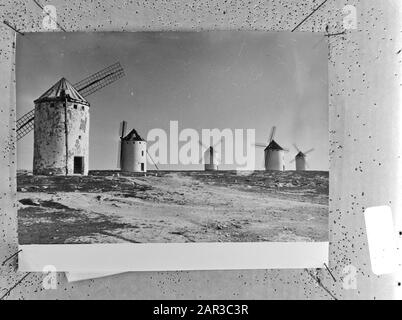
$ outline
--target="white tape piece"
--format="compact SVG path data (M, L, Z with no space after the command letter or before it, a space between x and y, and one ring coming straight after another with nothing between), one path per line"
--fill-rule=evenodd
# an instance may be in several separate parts
M42 21L42 27L46 30L56 30L57 28L57 14L56 7L52 5L45 5L43 9L43 14L45 15Z
M355 6L351 5L346 5L343 9L342 11L344 16L343 19L343 25L344 29L349 30L356 30L357 28L357 10Z
M391 208L388 206L380 206L376 207L371 207L366 209L364 214L365 218L366 229L371 265L373 273L377 275L381 275L393 273L397 267L397 238L395 232Z

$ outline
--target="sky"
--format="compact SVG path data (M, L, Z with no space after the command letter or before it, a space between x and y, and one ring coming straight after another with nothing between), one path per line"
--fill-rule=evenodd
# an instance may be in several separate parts
M126 76L86 98L90 104L90 134L89 169L117 169L117 159L120 121L127 120L129 129L134 128L145 138L150 130L156 128L164 129L169 134L170 121L178 121L179 129L192 128L201 134L201 129L255 129L255 142L267 144L272 126L277 126L275 139L282 147L290 149L285 156L286 169L294 170L294 163L289 163L298 151L291 145L295 143L302 151L316 148L307 158L310 170L329 170L328 111L328 53L327 40L323 34L303 32L221 31L200 32L131 32L87 33L27 33L17 38L16 74L17 84L17 118L34 108L33 101L63 77L73 84L111 64L120 61ZM33 153L33 132L18 141L17 156L19 169L32 169ZM159 169L201 169L203 165L162 165ZM263 169L263 148L256 148L256 169ZM233 166L223 164L220 169L234 169ZM148 169L155 168L149 162Z

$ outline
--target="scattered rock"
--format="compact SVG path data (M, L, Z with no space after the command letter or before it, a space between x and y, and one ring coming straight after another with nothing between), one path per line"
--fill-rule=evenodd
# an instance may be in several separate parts
M241 225L237 224L232 222L231 224L236 228L241 228Z
M19 200L20 203L24 205L33 206L40 206L40 203L35 199L26 198L24 199Z
M53 201L50 201L46 200L44 201L40 201L40 205L43 207L62 210L70 209L69 207L57 202Z

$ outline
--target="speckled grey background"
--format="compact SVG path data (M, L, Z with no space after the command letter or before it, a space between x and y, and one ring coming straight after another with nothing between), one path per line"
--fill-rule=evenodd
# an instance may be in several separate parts
M376 276L371 273L365 230L363 212L367 206L390 204L393 210L396 223L400 230L401 205L397 197L401 179L396 168L401 165L399 141L402 136L397 124L400 120L399 99L402 78L399 72L402 60L401 21L401 0L330 0L298 29L302 31L324 32L328 24L330 33L343 32L344 6L350 4L357 8L357 30L347 30L346 35L329 37L330 117L331 172L330 183L330 266L337 281L324 269L313 272L321 279L323 286L337 298L376 299L401 297L398 275ZM94 299L98 298L149 299L203 298L283 299L331 299L330 295L304 270L260 270L254 271L139 272L123 274L101 279L67 283L64 274L58 274L58 290L43 290L42 285L43 274L29 274L5 299ZM68 31L205 30L291 30L323 0L220 1L216 0L136 1L54 1L47 3L40 0L41 5L51 4L56 7L60 25ZM15 87L13 53L13 32L6 25L0 25L0 132L1 146L0 169L0 262L17 250L17 228L15 198L15 146L14 142L15 102ZM42 31L43 11L31 0L3 0L0 6L1 20L7 20L23 32ZM26 274L15 273L16 260L0 267L0 297ZM357 289L346 290L343 283L353 275L353 267L356 268Z

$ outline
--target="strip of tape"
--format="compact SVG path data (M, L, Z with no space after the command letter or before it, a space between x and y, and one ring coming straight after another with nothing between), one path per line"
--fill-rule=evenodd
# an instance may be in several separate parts
M378 206L376 207L371 207L366 209L364 214L365 218L366 230L371 264L371 268L374 274L379 275L390 274L396 271L397 265L397 243L396 230L394 230L394 226L392 212L390 206Z

